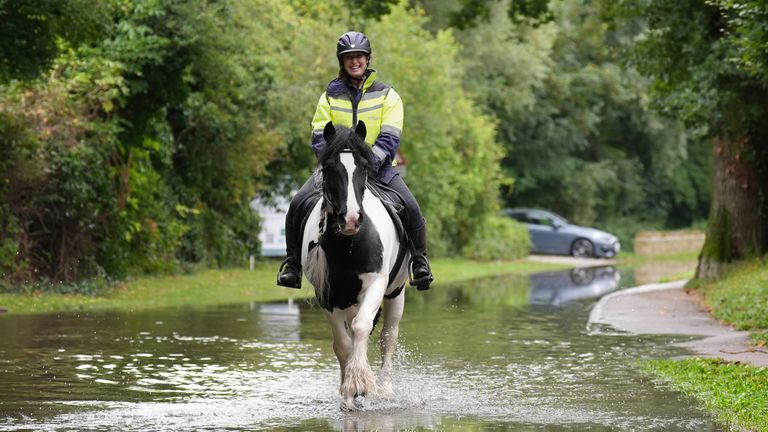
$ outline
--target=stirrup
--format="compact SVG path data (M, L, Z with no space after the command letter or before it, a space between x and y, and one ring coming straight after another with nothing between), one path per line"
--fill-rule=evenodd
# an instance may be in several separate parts
M302 277L301 266L295 262L293 258L289 257L282 262L277 274L276 280L276 284L283 287L300 289L301 287ZM296 281L293 282L289 281L281 281L281 277L284 276L284 271L288 265L288 267L292 266L297 270L296 275Z
M418 279L413 278L415 277L413 267L415 258L411 258L409 265L409 286L416 286L418 291L422 291L429 290L431 282L433 282L434 278L429 265L428 261L426 257L422 255L420 256L424 261L428 273L424 276Z

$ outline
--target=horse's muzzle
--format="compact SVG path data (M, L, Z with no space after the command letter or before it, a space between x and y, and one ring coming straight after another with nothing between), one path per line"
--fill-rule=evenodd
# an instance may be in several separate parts
M359 231L361 223L363 218L361 212L357 212L347 216L339 219L339 224L340 234L349 236L352 235L356 235Z

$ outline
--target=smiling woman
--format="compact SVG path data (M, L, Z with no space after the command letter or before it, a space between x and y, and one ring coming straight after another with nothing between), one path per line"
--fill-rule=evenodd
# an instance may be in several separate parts
M372 177L400 195L405 210L402 219L410 244L411 253L410 270L410 285L423 290L428 289L433 277L427 258L426 223L418 203L408 187L393 167L399 148L404 119L402 100L396 91L389 85L376 81L376 71L368 68L372 51L370 42L364 34L353 30L342 35L337 41L336 54L339 65L338 77L331 82L319 99L312 121L312 148L319 159L327 145L324 131L328 124L353 128L364 122L366 126L365 143L370 146L374 156L371 162ZM316 174L308 179L292 200L286 219L286 259L281 266L277 279L277 285L292 288L301 288L301 265L299 257L299 240L303 217L302 205L316 192L318 183Z

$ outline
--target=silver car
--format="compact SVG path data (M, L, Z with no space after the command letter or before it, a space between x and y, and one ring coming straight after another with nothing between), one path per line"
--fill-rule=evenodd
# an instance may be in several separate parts
M592 228L570 224L566 219L549 211L534 209L515 208L503 210L504 214L522 223L527 224L531 240L531 252L535 253L569 255L577 257L591 257L608 258L616 256L620 250L620 243L617 237L609 233Z

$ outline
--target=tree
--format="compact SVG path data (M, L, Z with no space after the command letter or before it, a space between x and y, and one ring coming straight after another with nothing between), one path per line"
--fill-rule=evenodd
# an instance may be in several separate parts
M494 138L494 123L473 102L463 88L466 75L459 54L460 47L450 31L441 31L434 35L426 30L426 19L421 9L407 9L405 2L401 2L379 20L368 23L366 30L373 43L374 66L381 69L381 79L393 85L402 98L405 106L405 121L401 148L408 161L408 176L406 180L418 200L428 222L431 253L459 255L464 245L474 236L486 216L498 214L498 192L500 185L505 179L498 166L503 151Z
M768 41L764 1L660 1L626 0L617 2L604 2L606 16L618 24L614 28L620 33L631 27L643 29L640 37L629 39L632 64L653 79L653 90L659 108L682 119L689 125L700 129L714 144L714 168L711 203L706 241L700 256L696 277L718 276L724 263L768 251L768 146L765 125L768 121L765 45Z
M108 16L99 26L83 25L100 30L96 33L79 28L77 19L65 21L72 27L60 34L88 34L88 38L60 36L56 2L37 2L39 15L22 15L50 26L57 48L24 70L40 75L3 86L0 92L0 156L0 263L8 279L32 281L36 279L69 282L96 275L119 277L131 272L174 270L180 262L222 265L242 259L257 248L258 222L248 205L269 161L268 140L261 137L258 119L264 117L271 66L262 58L248 26L241 18L253 6L268 8L277 2L190 2L174 0L105 2L94 8ZM39 36L18 34L21 41ZM83 4L84 16L95 13ZM38 26L26 30L37 33Z
M467 86L475 97L498 122L497 140L508 150L502 164L508 175L515 179L514 188L505 195L506 205L545 207L583 224L609 223L619 219L637 218L646 223L670 224L674 227L685 226L705 215L700 208L706 201L707 184L695 181L699 172L706 171L706 164L693 165L690 148L695 142L677 122L653 114L646 101L646 81L631 69L622 69L616 56L606 45L606 32L595 7L590 2L573 0L549 3L549 22L538 22L535 26L524 20L510 18L506 12L510 6L503 2L492 3L489 18L459 33L468 70Z

